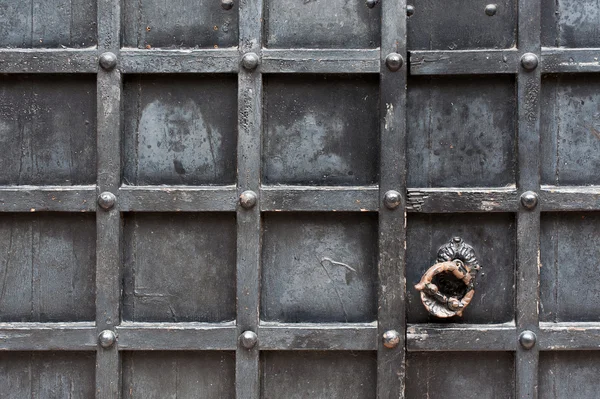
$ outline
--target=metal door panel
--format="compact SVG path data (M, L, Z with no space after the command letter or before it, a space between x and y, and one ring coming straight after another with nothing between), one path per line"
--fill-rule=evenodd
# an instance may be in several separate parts
M565 352L542 352L540 356L540 397L551 399L566 399L574 397L584 399L592 399L598 396L599 383L596 377L600 371L600 360L599 353L594 351L569 351Z
M542 0L542 45L550 47L561 47L576 48L597 47L600 43L600 33L598 29L598 23L600 16L600 10L595 2L586 0L582 1L578 0Z

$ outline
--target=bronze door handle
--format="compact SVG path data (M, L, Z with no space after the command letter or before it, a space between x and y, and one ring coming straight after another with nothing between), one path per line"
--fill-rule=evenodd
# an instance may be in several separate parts
M419 283L415 285L415 289L420 291L421 301L430 314L440 318L448 318L454 316L462 316L463 312L473 299L475 278L481 268L478 262L472 247L464 242L461 237L455 237L448 243L444 245L438 250L437 263L430 267L424 274Z

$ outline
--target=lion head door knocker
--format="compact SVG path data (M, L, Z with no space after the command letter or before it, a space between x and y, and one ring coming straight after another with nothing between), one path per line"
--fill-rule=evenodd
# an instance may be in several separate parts
M456 315L460 317L471 301L474 294L475 277L481 268L476 258L474 249L459 237L454 237L451 241L440 248L437 255L437 263L428 269L415 287L420 293L422 302L429 313L440 318L448 318Z

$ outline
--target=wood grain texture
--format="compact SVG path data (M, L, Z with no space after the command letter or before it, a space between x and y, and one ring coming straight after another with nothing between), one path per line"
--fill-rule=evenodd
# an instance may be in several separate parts
M0 396L5 399L40 398L73 399L86 399L94 397L94 353L68 352L48 352L44 353L16 352L0 352L0 385L2 389Z
M259 328L260 344L260 350L319 350L323 351L330 350L348 350L352 351L371 350L376 350L378 342L377 323L346 323L342 325L331 323L288 323L262 322Z
M235 357L233 352L125 352L123 359L123 398L145 398L150 399L175 398L233 398L235 394Z
M514 79L508 75L489 77L413 78L409 84L407 117L408 133L408 185L412 187L460 187L503 186L515 183L516 116L515 111Z
M469 351L475 352L486 351L515 351L517 345L515 324L511 322L502 324L421 324L412 324L407 327L407 350L413 352L424 352L431 351L435 352L458 351L464 352Z
M75 321L87 321L94 320L95 310L94 304L95 262L95 225L94 216L90 214L43 214L1 214L0 219L0 321L44 322Z
M96 111L95 84L93 78L86 76L74 76L54 75L50 76L30 75L15 76L3 75L0 79L0 184L21 185L25 184L46 185L73 185L94 183L96 175L95 165L96 161Z
M263 182L267 184L332 185L358 185L375 183L379 176L378 156L379 136L377 78L369 76L316 76L310 75L286 76L269 76L265 81L265 135L263 139Z
M376 356L374 352L315 352L263 352L261 358L263 366L262 371L262 398L282 398L299 399L303 398L358 399L374 399L376 394Z
M131 321L156 321L187 322L192 321L213 322L234 320L235 316L235 260L236 256L235 221L233 214L134 214L126 215L124 229L124 262L125 266L123 319Z
M231 110L236 108L236 81L230 77L176 76L147 76L139 75L128 78L124 84L124 156L124 183L136 185L155 184L197 185L204 184L229 184L235 182L236 149L237 141L235 118L230 117Z
M600 387L600 383L597 376L600 371L600 352L585 351L581 352L542 352L540 355L540 397L546 399L567 399L571 398L586 399L590 399L597 398Z

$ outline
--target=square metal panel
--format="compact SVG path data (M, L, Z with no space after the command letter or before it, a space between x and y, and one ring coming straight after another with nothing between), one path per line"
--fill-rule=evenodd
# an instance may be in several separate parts
M567 351L565 352L544 352L540 353L540 378L539 397L546 399L568 399L572 398L583 399L590 399L597 398L600 387L600 383L597 377L600 372L600 353L596 351Z
M595 1L567 0L542 0L542 45L552 47L583 48L597 47L600 46L600 30L597 28L600 20L600 9Z

